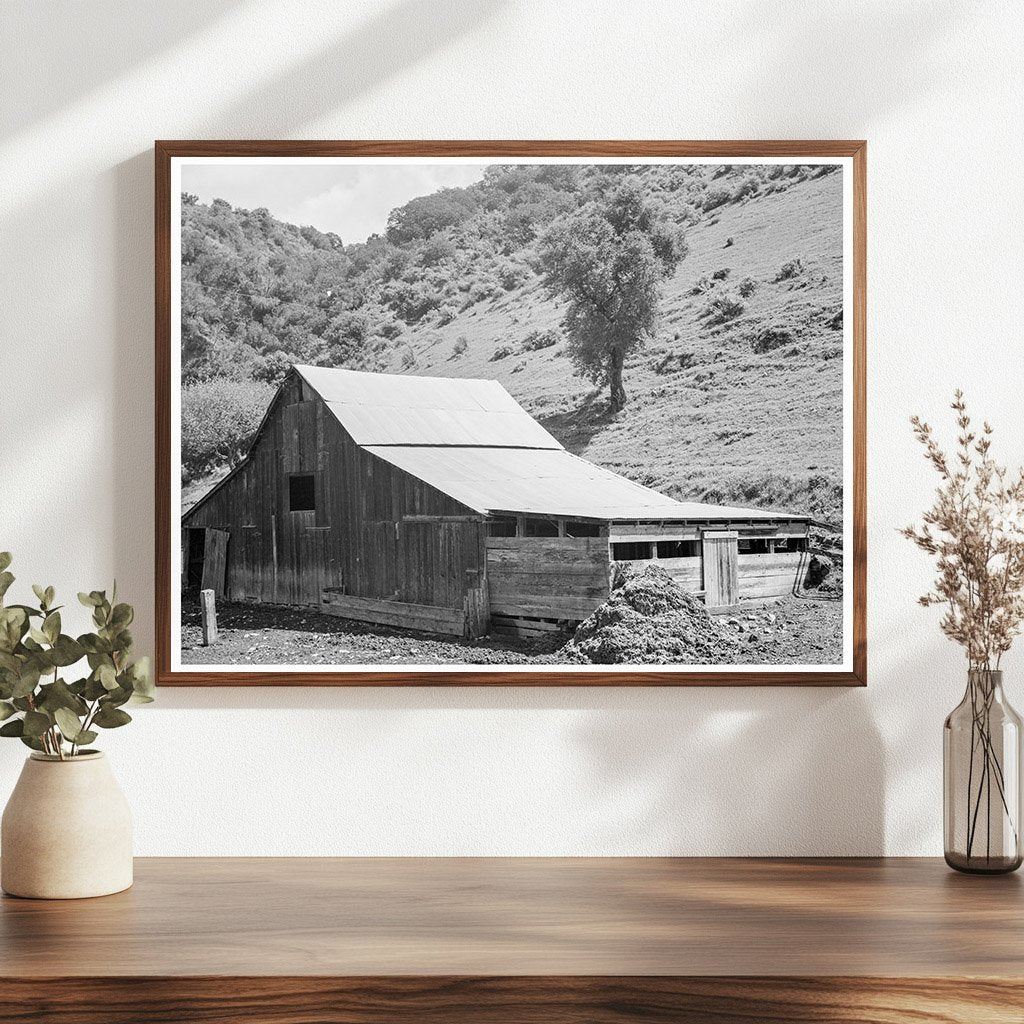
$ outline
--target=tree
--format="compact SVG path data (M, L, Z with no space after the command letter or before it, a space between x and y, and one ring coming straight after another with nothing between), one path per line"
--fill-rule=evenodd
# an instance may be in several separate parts
M181 452L182 482L186 483L220 467L233 468L241 460L274 394L274 389L268 384L252 380L242 381L218 378L182 388L181 405Z
M657 320L661 282L672 273L687 251L680 229L659 217L645 200L638 182L631 178L614 186L607 194L558 219L540 238L539 251L544 284L552 297L566 299L568 304L562 323L567 339L567 349L579 374L609 389L611 410L618 413L628 401L622 378L625 357L652 335Z

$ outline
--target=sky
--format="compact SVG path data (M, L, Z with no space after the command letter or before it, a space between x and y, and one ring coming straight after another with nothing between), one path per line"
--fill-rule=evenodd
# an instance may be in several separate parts
M181 171L181 190L197 195L204 204L218 197L237 207L249 209L264 207L280 220L302 226L311 225L324 232L336 232L346 244L365 241L372 233L384 233L390 211L411 199L448 187L464 186L481 179L486 164L448 163L392 164L344 163L321 164L307 161L300 163L227 163L183 164Z

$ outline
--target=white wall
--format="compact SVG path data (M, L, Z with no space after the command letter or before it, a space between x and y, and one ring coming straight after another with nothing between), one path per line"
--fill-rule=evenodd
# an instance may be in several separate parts
M997 428L997 445L1008 462L1024 461L1022 394L1024 14L1017 4L566 0L394 0L384 3L93 0L68 3L6 0L0 11L0 546L15 551L19 585L53 581L66 596L116 577L140 610L137 634L143 650L153 643L152 158L153 138L865 138L869 140L869 689L858 691L803 689L519 690L169 689L128 728L104 738L136 813L139 854L935 854L941 851L941 719L960 697L963 663L913 598L929 579L926 561L894 532L927 502L932 482L906 426L913 410L937 421L957 383ZM13 741L0 747L0 801L13 784L24 750ZM1024 657L1009 660L1011 697L1024 709Z

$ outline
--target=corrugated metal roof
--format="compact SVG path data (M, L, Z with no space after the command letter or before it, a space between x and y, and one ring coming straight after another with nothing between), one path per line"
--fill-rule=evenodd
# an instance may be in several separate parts
M561 449L561 444L534 420L497 381L392 375L320 367L300 366L294 367L325 402L329 409L358 445L443 445Z
M366 446L366 450L431 485L478 512L512 511L549 515L604 519L666 519L675 520L800 518L759 510L677 501L577 457L561 449L523 449L498 447L410 446Z

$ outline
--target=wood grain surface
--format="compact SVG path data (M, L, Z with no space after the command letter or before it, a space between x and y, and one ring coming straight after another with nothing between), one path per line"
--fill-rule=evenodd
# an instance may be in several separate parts
M932 859L313 859L139 859L133 890L95 900L51 902L4 898L0 904L0 946L5 966L0 986L0 1020L106 1023L193 1020L279 1024L386 1021L598 1024L639 1020L730 1024L785 1021L875 1024L903 1021L1019 1024L1024 1018L1024 889L1019 875L983 877L956 874Z
M155 501L156 512L155 605L157 635L156 668L159 685L204 686L368 686L666 686L697 685L866 686L866 583L867 561L866 498L866 143L862 140L443 140L160 140L155 143L155 424L156 446ZM171 671L171 596L170 555L174 518L170 504L170 426L171 366L171 170L172 158L203 157L261 157L459 156L698 157L850 157L853 165L852 257L853 285L852 332L853 388L853 546L852 550L853 656L851 670L765 672L747 668L717 672L681 669L676 671L488 671L455 668L449 672L339 670L334 672L252 670L233 672Z

